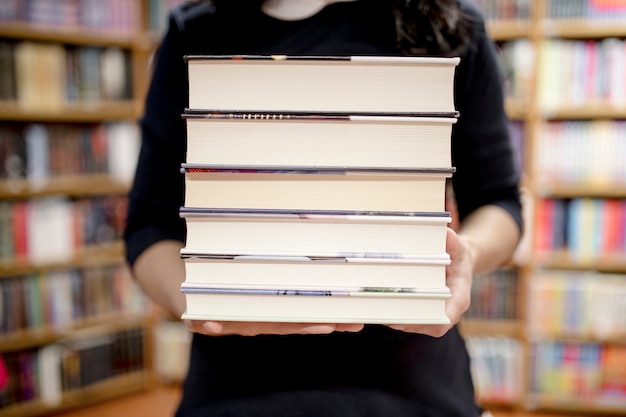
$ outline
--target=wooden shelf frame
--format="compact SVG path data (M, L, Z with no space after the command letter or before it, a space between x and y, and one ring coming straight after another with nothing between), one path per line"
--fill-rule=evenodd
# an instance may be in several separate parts
M103 29L89 29L78 27L70 27L15 21L3 21L0 31L0 38L6 38L18 40L27 40L56 43L71 45L117 47L127 49L135 49L150 48L151 42L149 42L150 37L141 31L134 32L121 32L113 30Z
M30 401L25 403L15 404L0 409L0 417L33 417L43 415L48 415L84 406L130 394L130 393L142 391L155 386L155 382L146 371L135 371L130 373L121 375L93 384L82 389L64 393L60 403L56 405L50 405L45 403L40 400Z
M10 276L16 276L47 271L72 268L82 268L94 266L101 266L117 264L123 262L124 246L122 241L115 241L109 243L85 247L78 249L76 255L69 261L65 260L56 262L39 264L33 263L27 259L15 258L17 259L4 259L0 261L0 280Z
M88 331L93 332L95 328L100 333L117 331L130 329L151 324L148 316L133 314L126 312L114 312L84 319L76 320L75 322L57 326L55 325L47 325L37 328L28 329L2 334L0 334L0 351L4 352L21 350L26 348L37 347L73 338L82 331Z
M129 100L107 101L87 101L67 102L60 108L50 111L44 111L25 109L20 108L19 102L5 100L0 102L0 121L7 122L40 122L63 123L94 123L106 121L112 121L135 120L143 105L138 100L130 99Z
M28 179L0 180L0 199L8 200L11 199L24 199L49 196L62 195L70 197L80 197L109 195L113 194L118 195L123 195L127 194L130 188L130 184L112 177L108 174L87 174L83 175L67 175L49 178L40 182L32 181Z

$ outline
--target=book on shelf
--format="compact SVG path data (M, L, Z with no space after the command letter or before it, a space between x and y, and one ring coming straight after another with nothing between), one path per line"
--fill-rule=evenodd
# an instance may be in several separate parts
M187 163L198 164L281 166L301 166L370 168L439 168L451 166L451 130L457 119L452 113L447 117L414 117L369 115L365 116L342 114L296 112L284 113L269 112L257 113L207 111L196 111L189 109L183 115L187 128Z
M0 181L22 178L26 177L27 173L27 150L25 140L21 130L16 126L6 124L0 127Z
M5 100L17 100L15 65L15 41L0 40L0 101Z
M250 112L274 110L279 111L320 111L362 113L419 113L433 115L455 113L453 97L453 81L459 58L359 56L330 56L324 57L275 55L269 56L247 55L230 56L218 55L187 55L189 86L189 108L196 109L240 110Z
M28 41L23 41L16 44L14 49L15 87L18 108L30 111L57 111L62 108L65 103L65 47L59 44Z
M523 349L522 342L517 339L498 335L499 336L466 336L466 344L472 361L471 368L472 376L476 385L476 392L479 402L511 404L520 399L522 391L521 377L523 360Z
M383 258L353 257L342 255L318 257L303 255L299 256L293 253L279 253L259 255L250 254L228 256L221 254L190 252L183 248L181 255L185 264L186 274L185 282L205 286L219 285L224 286L265 286L285 288L292 286L305 286L313 283L319 287L352 287L405 288L440 289L445 287L445 268L451 262L446 252L438 256L407 258Z
M445 212L385 214L335 211L241 210L195 209L183 207L179 210L181 217L185 219L187 227L186 250L214 253L301 253L322 255L326 253L341 252L345 254L377 254L381 257L431 256L445 253L447 227L451 220L449 213Z
M255 167L220 167L183 164L185 191L184 205L188 207L235 208L315 210L334 210L410 212L440 212L445 210L445 183L454 170L450 168L414 170L370 170L319 169L306 167L290 170L266 170Z
M189 283L182 283L181 290L186 297L187 309L183 315L184 319L240 321L318 322L350 323L450 323L445 311L445 301L450 295L448 288L423 289L415 287L407 289L400 288L395 291L389 288L341 287L291 287L215 286L208 286Z

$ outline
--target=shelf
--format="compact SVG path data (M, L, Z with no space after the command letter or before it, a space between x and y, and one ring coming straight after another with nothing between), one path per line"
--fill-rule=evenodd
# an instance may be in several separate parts
M626 119L626 105L612 105L608 103L599 103L587 103L583 106L572 107L562 106L552 109L543 108L541 111L543 117L549 120L570 119L588 119L601 120Z
M26 40L52 42L73 45L87 45L91 46L95 45L105 47L117 47L129 49L139 48L140 49L145 49L146 45L150 45L150 38L140 33L126 33L103 29L104 30L88 29L80 27L71 27L48 25L42 25L23 22L7 21L3 21L0 30L0 38L8 38L20 40Z
M564 250L562 251L556 251L549 253L539 253L535 255L535 265L540 268L555 269L586 270L590 270L611 273L626 273L626 253L610 254L604 254L588 259L582 259L581 257Z
M88 101L69 103L55 110L48 111L44 110L32 110L21 108L18 102L5 100L0 102L0 121L45 122L72 122L81 123L110 121L129 120L135 120L140 113L143 104L137 100L129 100L109 101L105 102L99 101L88 102Z
M153 383L147 370L141 370L111 378L91 385L80 390L75 390L64 394L60 404L56 406L46 404L41 401L33 401L24 403L14 404L0 409L0 417L28 417L42 415L48 415L62 411L91 404L102 401L111 399L149 388Z
M575 270L582 271L587 270L608 273L626 273L626 254L603 254L599 253L586 255L568 252L567 250L563 250L546 253L536 253L534 262L535 268L565 270Z
M142 325L146 325L147 319L148 318L128 313L117 312L85 319L61 326L48 325L40 328L27 329L6 334L0 334L0 351L5 352L36 347L68 339L80 334L81 331L87 331L100 334L106 332L130 329Z
M626 198L626 184L622 185L600 184L578 185L556 184L547 185L539 184L536 187L536 194L541 197L552 198L601 198L605 199L612 198Z
M519 320L478 319L468 318L463 318L459 324L459 329L464 336L479 336L483 337L498 336L502 336L519 339L523 338L523 322Z
M530 393L527 403L527 407L532 410L558 412L576 413L576 415L593 413L593 415L603 414L626 415L626 398L612 399L600 397L590 398L583 398L573 395L564 395L560 396L549 394L536 394Z
M124 249L123 242L119 241L116 242L83 248L78 250L76 256L69 261L64 260L55 263L37 264L32 264L26 259L13 259L0 261L0 278L10 276L23 275L33 273L58 269L77 268L82 268L90 266L100 266L112 264L117 264L123 261Z
M615 37L626 37L626 21L593 19L572 19L556 20L543 21L542 30L545 37L553 37L575 39L585 39Z
M609 345L616 344L626 344L626 333L622 334L612 334L611 336L603 337L599 335L593 335L589 334L585 335L581 334L579 335L569 334L559 334L554 332L549 334L537 334L527 335L527 339L531 342L552 341L556 341L566 343L573 343L577 344L584 343L597 343Z
M0 199L23 199L59 195L74 197L95 196L113 194L125 194L128 192L130 185L118 180L116 180L107 174L87 174L83 175L61 176L43 180L41 184L30 181L26 179L6 180L0 181Z
M491 20L487 21L487 31L492 38L497 41L504 41L530 37L530 31L531 23L529 20L521 19L519 20Z

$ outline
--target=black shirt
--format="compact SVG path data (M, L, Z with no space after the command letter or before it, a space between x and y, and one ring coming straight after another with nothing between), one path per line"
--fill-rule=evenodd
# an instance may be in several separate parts
M466 346L455 327L442 338L393 331L387 327L371 325L361 332L301 336L211 337L194 335L189 371L178 416L342 416L477 416ZM395 55L395 21L387 11L386 0L361 0L331 4L311 18L284 22L259 13L247 13L237 20L221 19L209 2L180 7L171 14L169 27L156 58L144 116L141 120L142 145L135 182L130 194L128 224L125 236L128 260L131 264L150 245L164 239L185 240L185 225L178 213L184 198L183 178L178 168L185 157L185 124L180 115L188 104L187 72L183 54ZM472 20L472 45L462 57L455 76L455 105L461 114L452 134L453 163L457 171L452 178L460 220L485 203L502 206L521 226L521 213L518 189L519 177L507 131L507 120L503 106L502 86L495 46L486 34L483 20L475 10L463 5Z

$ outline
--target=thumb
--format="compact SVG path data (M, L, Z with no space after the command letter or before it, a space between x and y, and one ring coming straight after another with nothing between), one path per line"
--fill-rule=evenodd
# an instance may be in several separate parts
M448 227L446 238L446 252L450 255L451 259L459 258L460 254L461 249L462 251L459 235L452 229Z

